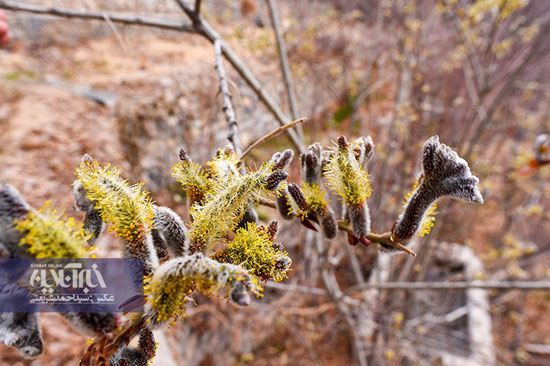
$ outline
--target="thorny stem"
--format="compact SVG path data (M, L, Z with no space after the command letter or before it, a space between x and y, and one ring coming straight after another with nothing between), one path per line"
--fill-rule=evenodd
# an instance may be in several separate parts
M303 123L307 121L307 118L301 118L282 126L281 126L267 134L262 137L248 147L246 149L241 155L240 158L241 160L245 158L251 151L264 143L269 139L294 126Z
M416 253L412 250L400 243L391 232L379 234L371 232L364 237L372 243L376 244L377 243L383 244L391 246L400 251L405 252L412 256L416 256ZM338 220L337 222L339 230L346 232L353 235L353 232L348 222L342 220ZM258 203L264 206L269 207L276 209L276 204L268 199L263 198L259 198ZM310 217L309 220L318 223L317 217Z

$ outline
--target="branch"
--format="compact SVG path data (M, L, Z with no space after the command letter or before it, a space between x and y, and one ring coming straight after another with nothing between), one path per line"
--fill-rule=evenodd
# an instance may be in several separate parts
M191 25L159 19L148 18L130 14L129 15L113 13L87 11L81 10L66 9L53 7L46 7L0 0L0 9L27 12L39 14L46 14L68 18L94 19L103 21L107 18L113 22L141 26L149 26L159 28L191 33L196 33L195 28Z
M165 29L191 33L198 33L202 35L212 43L219 39L221 43L222 53L249 86L282 126L290 122L289 118L285 116L275 101L265 90L259 81L250 70L234 52L221 38L207 21L201 18L200 13L195 13L195 9L191 8L184 0L176 0L178 4L193 21L193 25L185 24L158 19L147 18L136 15L128 15L112 13L96 12L48 7L17 3L9 1L0 0L0 9L4 9L14 11L20 11L41 14L47 14L61 17L72 18L103 20L107 17L113 22L141 26L148 26ZM305 150L302 140L293 130L286 130L292 143L298 151L304 152Z
M200 0L196 0L194 10L194 19L199 19L200 17L200 10L202 1Z
M258 79L254 75L251 71L225 42L221 38L216 30L205 20L199 15L195 16L194 9L184 0L175 0L180 7L193 21L196 31L213 43L217 40L220 40L222 52L225 57L239 74L246 81L249 86L282 126L286 125L290 122L289 118L285 116L275 101L265 90ZM299 152L305 152L305 148L301 139L299 138L294 130L287 130L286 132L289 136L292 143Z
M381 234L371 233L366 234L365 238L371 243L360 241L363 244L368 246L372 243L379 243L391 246L400 251L406 252L408 254L412 256L416 256L415 252L404 245L396 241L392 233L388 232ZM337 222L339 230L346 232L353 235L353 231L349 225L349 223L343 220L338 220ZM277 208L275 203L267 199L259 197L258 203L264 206L269 207L276 209ZM317 217L311 216L313 217L308 217L308 220L318 223Z
M444 281L440 282L395 282L373 283L366 283L350 287L346 293L370 289L401 290L412 291L431 291L483 289L534 291L550 291L550 281L469 281L447 282ZM320 288L294 284L285 284L269 282L264 285L270 288L288 291L292 291L317 295L326 295L325 290Z
M226 117L226 119L229 125L229 131L228 140L232 143L235 153L240 154L242 149L239 137L239 130L231 100L231 95L228 86L222 57L221 44L219 39L214 42L216 66L215 65L219 79L219 88L223 98L223 111Z
M448 282L398 282L376 283L368 283L351 287L348 291L352 291L376 288L378 289L397 290L409 290L413 291L432 290L457 290L480 289L516 290L529 291L550 291L550 281L470 281Z
M301 118L280 127L265 135L248 147L246 149L241 155L240 158L241 160L245 158L251 151L264 143L269 139L294 126L302 123L307 121L307 118Z
M298 115L295 89L294 88L292 76L290 69L284 36L281 30L281 25L276 4L274 0L267 0L267 4L269 9L271 19L276 37L279 57L281 65L281 70L283 74L284 83L288 98L292 118L296 120ZM303 131L300 125L298 131L300 137L303 141Z

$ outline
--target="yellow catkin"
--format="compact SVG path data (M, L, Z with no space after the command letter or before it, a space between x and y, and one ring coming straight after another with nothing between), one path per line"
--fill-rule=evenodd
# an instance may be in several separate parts
M148 193L142 190L143 184L131 185L127 181L120 177L120 171L115 167L109 165L102 167L95 161L83 161L75 171L87 192L86 198L95 203L95 207L100 213L104 221L112 224L110 230L115 231L117 235L123 238L129 243L142 243L146 235L152 227L154 218L153 205Z
M88 248L86 243L90 236L85 233L81 223L75 223L74 219L65 217L63 211L59 212L47 201L43 207L36 212L31 211L27 216L15 221L15 228L24 235L19 244L25 247L28 253L35 258L88 258L92 248Z
M366 200L371 195L372 191L369 178L367 171L363 170L348 145L346 148L339 147L335 149L331 155L327 164L324 169L324 174L327 179L327 183L330 189L340 196L348 206L357 205L362 205Z

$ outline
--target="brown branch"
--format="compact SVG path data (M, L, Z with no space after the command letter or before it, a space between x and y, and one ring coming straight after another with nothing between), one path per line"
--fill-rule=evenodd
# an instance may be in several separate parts
M194 14L194 19L199 19L200 17L200 12L202 0L197 0L195 1Z
M196 33L195 28L191 25L178 22L173 22L165 20L142 17L137 15L87 11L81 10L67 9L52 7L45 7L36 5L17 3L9 1L0 0L0 9L50 15L68 18L95 19L104 21L106 17L114 23L118 23L141 26L148 26L165 29L191 33Z
M384 244L392 247L398 250L406 253L412 256L416 256L416 253L412 250L396 240L396 239L391 232L387 232L382 234L379 234L371 232L366 235L365 238L372 243L376 244L377 243ZM353 232L348 222L341 220L336 221L338 225L338 229L345 232L353 235ZM262 205L268 207L276 209L276 204L272 201L260 197L257 202ZM307 217L309 220L318 223L316 216Z
M401 282L366 283L353 286L346 290L347 294L357 291L372 289L399 290L414 291L432 291L481 289L490 290L507 290L536 291L550 291L550 281L463 281L451 282L447 281L431 282L409 282L403 281ZM265 286L270 288L288 291L298 292L317 295L326 295L325 290L321 288L307 286L294 284L289 285L285 284L268 282Z
M307 121L307 118L302 118L298 119L276 129L265 135L248 147L246 149L241 155L240 158L241 160L245 158L251 151L264 143L269 139L296 125L300 124Z
M246 81L249 86L282 126L286 125L290 122L289 118L285 116L275 101L265 90L258 79L254 75L251 71L226 43L222 39L214 28L204 19L200 15L196 16L192 7L184 0L175 0L181 9L192 19L197 32L213 43L217 40L220 40L222 52L225 57L239 74ZM293 129L286 130L292 143L299 152L305 152L305 148L302 141Z
M298 117L298 111L295 91L286 48L285 40L281 28L280 18L278 12L277 6L274 0L266 0L275 34L278 48L278 51L284 83L287 94L289 104L292 117L295 121ZM300 125L297 130L300 137L303 141L303 131Z
M236 154L240 154L242 149L239 137L239 130L231 100L231 96L228 85L222 57L221 44L220 40L216 40L214 44L216 67L219 79L219 88L223 98L223 106L222 108L229 126L229 133L228 138L231 143Z
M347 291L352 291L376 288L376 289L420 291L427 290L457 290L480 289L514 290L531 291L550 291L550 281L470 281L448 282L443 281L441 282L397 282L375 283L367 283L351 287Z

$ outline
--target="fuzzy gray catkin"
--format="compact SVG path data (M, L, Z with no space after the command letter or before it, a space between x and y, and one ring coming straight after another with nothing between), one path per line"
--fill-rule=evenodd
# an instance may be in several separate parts
M83 312L68 312L60 314L69 321L77 330L83 334L93 337L113 332L117 329L121 321L119 315L112 313L103 312L99 313Z
M301 172L303 181L308 184L315 184L320 185L322 170L323 152L321 144L315 143L308 147L308 151L300 155L301 167Z
M16 348L23 357L30 358L36 357L43 353L44 348L42 339L38 313L22 313L20 312L12 313L5 312L0 314L0 341L7 346ZM21 218L28 214L32 209L26 202L15 188L6 184L0 183L0 243L4 256L13 258L28 257L25 248L19 245L22 235L14 226L14 220Z
M20 355L26 358L34 358L42 354L44 350L38 313L14 313L4 312L0 314L0 341L9 347L14 347L19 351Z
M292 220L295 215L290 197L287 184L283 182L281 185L282 179L276 186L276 206L282 218L286 220ZM281 175L274 174L285 169L291 162L294 155L293 150L288 149L281 152L283 153L278 152L273 155L269 162L272 166L274 172L270 175L276 177ZM286 179L286 175L284 179Z
M152 231L153 240L156 247L166 247L171 255L175 257L188 254L189 250L189 245L188 230L180 216L168 207L160 206L153 206L154 214L154 228Z
M453 198L470 202L483 203L483 198L477 186L479 179L472 175L467 162L449 147L439 142L438 136L433 136L424 143L423 150L422 172L419 179L419 183L407 202L392 231L397 239L404 242L409 240L419 231L426 212L430 206L442 196L449 196Z
M281 217L286 220L292 220L295 215L292 205L290 194L287 185L283 185L285 186L281 186L277 189L276 198L275 200L277 209Z
M150 329L144 328L139 331L139 341L137 347L125 346L120 347L109 360L109 364L112 366L147 366L149 361L156 355L156 345L153 333Z
M288 186L288 192L289 192L292 199L296 204L299 210L304 211L304 212L308 211L309 207L303 194L299 187L294 183L289 183Z
M102 234L105 228L105 225L101 217L101 215L95 208L95 204L90 201L86 198L86 191L79 179L73 183L73 194L75 202L75 210L86 213L83 225L86 233L92 235L88 241L88 245L92 246ZM89 156L85 155L82 160Z
M292 161L294 154L293 150L289 149L285 149L282 153L277 153L273 155L270 161L271 162L273 171L282 170L286 169Z
M364 137L364 136L353 141L351 145L351 149L354 153L357 160L362 167L364 167L368 161L372 156L374 152L374 144L371 136Z
M32 209L21 196L17 190L13 187L11 185L0 183L0 246L4 255L8 257L15 258L28 257L25 247L18 245L23 236L20 232L15 229L14 220L19 219L28 214Z
M349 217L352 230L354 235L358 238L366 236L371 230L370 225L371 221L370 218L370 214L366 203L358 205L351 205L347 206L347 210Z
M313 185L321 186L321 180L324 155L321 144L315 143L310 145L306 153L301 154L300 158L301 162L301 169L302 179L306 184ZM338 229L337 223L334 215L334 211L327 205L327 207L316 210L312 210L311 214L316 216L323 234L325 238L330 239L334 238L337 235Z
M338 225L335 218L333 210L329 207L325 210L320 210L316 212L322 232L325 238L329 239L333 239L337 235L338 231Z

